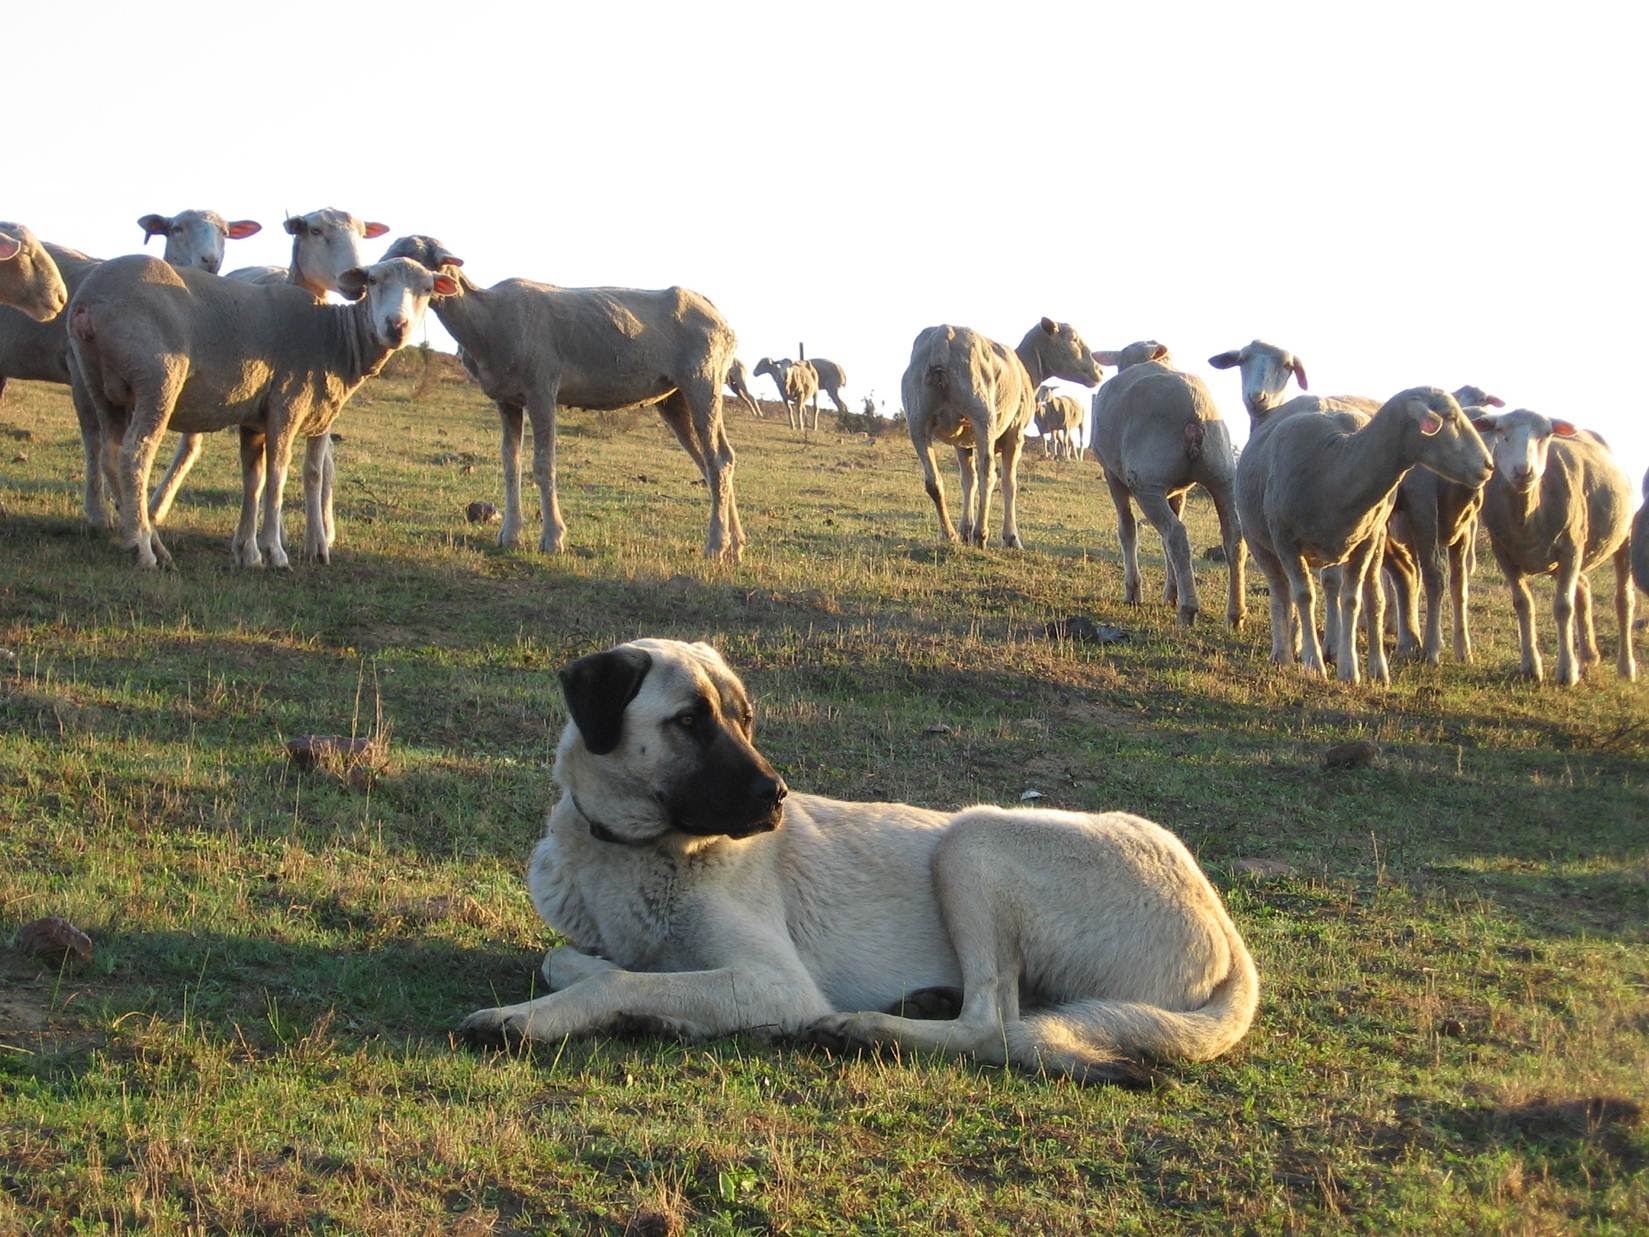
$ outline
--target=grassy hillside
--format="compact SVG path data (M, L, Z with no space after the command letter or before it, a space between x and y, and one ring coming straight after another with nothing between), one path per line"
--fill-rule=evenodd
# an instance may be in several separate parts
M146 576L78 520L79 440L62 390L13 383L0 424L0 741L0 1232L159 1231L703 1231L1551 1230L1649 1229L1649 687L1614 680L1612 613L1599 606L1605 665L1574 691L1516 683L1516 628L1487 554L1475 582L1476 666L1399 667L1393 686L1347 688L1272 669L1258 577L1246 631L1224 631L1221 568L1198 562L1208 623L1183 631L1162 606L1122 607L1112 514L1095 466L1028 459L1020 514L1029 552L940 548L908 440L822 433L814 443L729 410L749 552L737 568L702 561L706 500L686 458L653 416L564 416L560 461L569 554L503 553L462 512L476 498L502 505L495 416L474 387L405 370L369 386L338 422L339 542L333 566L270 574L233 570L226 551L239 494L231 438L214 436L166 531L178 570ZM522 865L555 792L547 766L563 716L553 671L570 657L647 633L714 640L753 689L762 748L797 790L952 807L976 801L1135 810L1175 828L1216 878L1263 971L1263 1009L1247 1042L1215 1064L1173 1069L1158 1092L1092 1091L942 1060L837 1057L748 1038L702 1045L584 1042L513 1058L455 1050L447 1031L473 1007L524 997L547 938L522 885ZM309 732L387 734L390 768L357 785L287 767L281 740ZM63 914L93 936L94 961L58 973L5 946L19 924ZM1079 612L1128 629L1129 642L1101 647L1050 641L1045 624ZM1372 768L1325 772L1324 748L1359 736L1381 747ZM1217 541L1210 506L1194 500L1194 547ZM287 543L301 545L301 506L292 480ZM1161 590L1161 560L1148 534L1149 592Z

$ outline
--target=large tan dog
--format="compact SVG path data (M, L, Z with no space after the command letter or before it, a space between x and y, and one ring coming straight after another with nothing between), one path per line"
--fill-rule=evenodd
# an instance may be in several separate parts
M1258 994L1257 969L1220 899L1185 847L1163 828L1135 816L975 807L952 815L899 804L846 802L792 794L753 744L753 705L738 678L709 645L643 639L572 663L560 673L572 718L560 741L554 775L565 790L529 863L528 887L544 920L574 943L550 950L542 967L552 995L470 1015L459 1030L474 1043L541 1041L638 1029L695 1038L752 1030L807 1034L828 1043L887 1044L945 1051L1090 1082L1142 1080L1145 1059L1208 1059L1237 1044L1253 1020ZM958 1016L926 1021L871 1010L932 1007L934 992L962 990Z

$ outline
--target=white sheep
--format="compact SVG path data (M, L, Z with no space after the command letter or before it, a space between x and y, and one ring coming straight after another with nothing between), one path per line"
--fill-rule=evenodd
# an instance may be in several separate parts
M1473 422L1488 441L1493 457L1493 473L1485 490L1481 518L1490 535L1492 551L1509 585L1519 625L1523 675L1539 682L1544 669L1535 638L1528 577L1555 573L1553 607L1558 643L1557 682L1567 686L1579 682L1583 663L1598 660L1588 572L1613 557L1616 576L1616 609L1619 637L1617 669L1620 678L1634 680L1636 671L1632 645L1633 598L1628 537L1631 520L1631 488L1604 440L1569 423L1523 409L1501 414L1478 413Z
M742 361L735 357L730 362L725 386L748 408L754 418L762 420L763 414L759 404L749 389L750 375Z
M1041 438L1045 456L1063 460L1078 459L1081 454L1081 434L1084 411L1080 401L1070 396L1055 393L1045 386L1038 389L1034 419Z
M11 222L0 222L0 305L13 307L36 322L45 323L55 319L67 303L68 293L61 273L54 259L26 226Z
M795 361L788 358L775 359L763 356L758 362L752 373L757 377L765 375L771 377L786 408L787 421L792 429L807 430L808 426L806 414L808 401L813 402L813 429L817 430L819 375L813 363L805 360Z

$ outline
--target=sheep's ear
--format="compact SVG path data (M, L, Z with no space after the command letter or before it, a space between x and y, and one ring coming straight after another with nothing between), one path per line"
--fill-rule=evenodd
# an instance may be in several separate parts
M1208 364L1217 369L1228 369L1240 365L1242 359L1240 350L1230 350L1209 358Z
M1506 406L1504 400L1497 396L1493 395L1485 395L1482 405L1499 408Z
M1498 428L1498 417L1493 414L1481 413L1470 418L1472 426L1481 433L1492 432Z
M1421 413L1419 424L1419 429L1421 434L1428 437L1433 436L1440 432L1444 424L1443 418L1436 412L1429 408L1424 408Z
M138 225L145 233L145 245L155 235L169 235L171 220L167 217L156 214L147 214L137 221Z
M559 678L571 716L592 755L606 755L616 748L622 736L624 712L631 700L635 698L652 663L650 653L630 647L621 647L580 658L560 669Z
M298 236L303 231L304 225L301 215L300 217L288 217L284 220L283 225L284 230L289 234L293 236Z
M345 271L338 276L337 289L340 294L351 300L358 300L365 294L369 278L367 271L359 266Z
M1093 359L1097 364L1114 368L1118 365L1119 353L1115 351L1094 351L1092 355Z
M1302 391L1309 390L1306 372L1301 362L1295 357L1290 364L1293 371L1297 384Z
M457 282L453 277L443 274L436 274L433 278L433 291L436 296L450 296L455 294L459 291Z
M385 223L368 221L364 225L364 236L369 239L374 239L385 235L390 229Z
M1168 351L1165 345L1158 343L1154 347L1151 354L1151 360L1160 360L1168 355Z
M9 260L15 258L22 248L22 243L20 239L4 232L0 232L0 261Z
M245 239L261 231L262 225L254 220L238 220L230 222L227 226L227 234L230 239Z
M463 267L464 261L460 258L443 249L438 252L438 266L446 266Z
M1047 317L1043 317L1040 322L1041 329L1047 334L1052 335L1059 335L1060 327L1058 323Z
M1577 430L1574 424L1565 420L1553 420L1552 425L1552 433L1559 437L1568 438L1576 436Z

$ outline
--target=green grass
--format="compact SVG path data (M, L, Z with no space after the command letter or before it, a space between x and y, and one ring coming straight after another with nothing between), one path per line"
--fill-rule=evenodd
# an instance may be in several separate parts
M230 439L214 437L167 530L177 572L146 576L78 520L79 439L61 390L15 383L0 414L0 648L0 880L0 944L36 916L64 914L94 937L94 962L56 974L0 946L0 1231L464 1232L707 1231L1645 1231L1649 1222L1649 750L1649 689L1614 680L1612 619L1599 607L1605 663L1573 691L1518 683L1511 608L1491 569L1475 580L1476 665L1400 666L1390 688L1345 687L1270 668L1263 595L1240 635L1222 629L1222 569L1199 562L1207 622L1187 632L1160 606L1122 607L1112 517L1095 464L1026 463L1021 515L1030 552L939 548L908 441L825 434L806 447L779 424L729 414L750 551L738 568L701 560L706 501L686 459L655 418L564 416L560 462L569 554L501 553L461 513L472 498L501 503L494 415L475 389L446 381L416 401L407 378L374 381L339 421L339 544L333 566L276 574L233 570L226 550L238 496ZM456 1051L447 1031L473 1007L524 997L549 936L525 896L522 865L555 793L547 768L563 715L553 670L614 640L653 634L714 640L753 688L763 749L798 790L950 807L980 801L1139 811L1176 829L1213 874L1261 965L1265 996L1252 1035L1226 1059L1172 1070L1158 1092L1087 1090L945 1060L835 1057L749 1038L691 1046L602 1040L505 1057ZM391 768L362 786L286 767L284 736L387 732ZM1131 642L1099 649L1049 642L1043 624L1077 612L1127 627ZM1373 768L1325 773L1322 749L1351 736L1381 745ZM1215 542L1209 504L1192 501L1193 545ZM1161 560L1148 536L1148 590L1161 588ZM1278 875L1248 874L1243 859L1287 865ZM294 481L288 544L302 544Z

